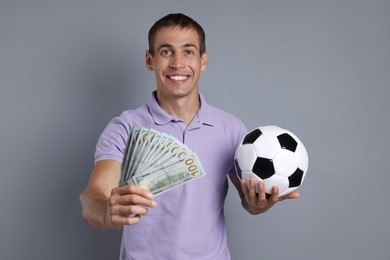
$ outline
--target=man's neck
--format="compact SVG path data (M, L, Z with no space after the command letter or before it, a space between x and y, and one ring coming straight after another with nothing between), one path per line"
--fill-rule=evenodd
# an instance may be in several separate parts
M159 104L162 109L173 117L177 119L183 120L188 126L199 111L200 105L200 100L197 92L195 97L195 95L177 98L168 98L161 96L157 93L157 100Z

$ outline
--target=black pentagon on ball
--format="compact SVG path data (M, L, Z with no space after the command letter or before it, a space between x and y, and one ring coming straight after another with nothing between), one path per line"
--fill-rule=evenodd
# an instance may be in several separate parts
M255 129L253 130L247 134L246 135L243 140L242 144L253 144L262 133L259 129Z
M271 159L266 158L258 157L255 162L253 166L252 171L254 173L260 178L263 180L264 180L270 177L275 174L275 171L273 163Z
M278 136L277 137L281 146L282 149L286 149L291 151L294 152L295 152L298 144L296 140L290 135L287 133L285 133Z
M301 169L297 168L297 169L293 174L288 177L289 183L289 188L297 187L301 185L304 172Z
M237 160L235 159L234 163L235 165L236 173L240 180L242 179L242 172L239 165Z

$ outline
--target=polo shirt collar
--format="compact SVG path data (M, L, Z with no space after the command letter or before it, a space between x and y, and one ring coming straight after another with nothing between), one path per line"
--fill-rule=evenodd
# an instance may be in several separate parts
M164 125L172 121L177 121L177 119L173 117L164 111L159 105L156 98L156 92L155 90L149 99L147 103L147 105L148 109L156 125ZM199 93L199 97L201 102L201 106L196 116L198 121L203 124L206 125L213 126L213 121L208 112L210 110L208 105L204 97L201 93Z

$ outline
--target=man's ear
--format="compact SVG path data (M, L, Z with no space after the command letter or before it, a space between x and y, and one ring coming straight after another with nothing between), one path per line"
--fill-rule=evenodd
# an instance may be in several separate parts
M208 63L208 54L206 50L202 55L201 58L201 71L205 71L207 67Z
M145 63L147 70L152 71L154 70L153 66L153 62L152 61L153 57L151 53L148 51L146 51L145 58Z

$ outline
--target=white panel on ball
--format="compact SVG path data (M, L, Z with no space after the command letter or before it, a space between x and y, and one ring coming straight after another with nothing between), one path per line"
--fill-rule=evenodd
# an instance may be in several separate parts
M280 149L280 146L277 139L275 135L263 134L253 143L253 148L255 152L258 157L269 158L271 159Z
M276 175L274 175L265 181L265 185L266 193L271 194L273 185L274 186L278 186L279 188L279 195L287 190L289 186L288 178L282 176Z
M298 166L298 162L295 153L292 152L287 150L280 150L277 154L273 159L275 171L276 174L286 177L288 177L296 170Z
M242 145L240 151L238 154L236 152L236 157L237 161L240 161L240 167L242 171L249 170L249 171L252 170L252 167L257 157L254 150L251 145Z

